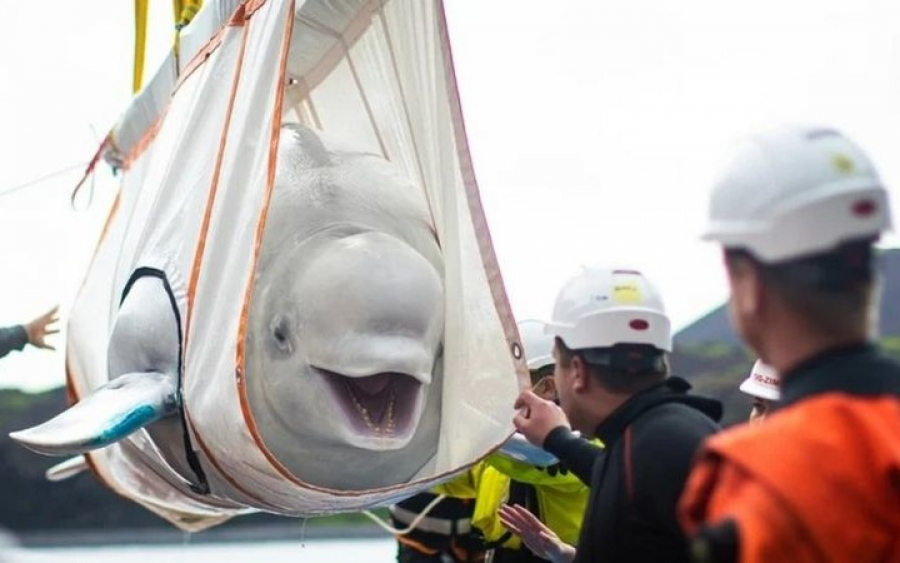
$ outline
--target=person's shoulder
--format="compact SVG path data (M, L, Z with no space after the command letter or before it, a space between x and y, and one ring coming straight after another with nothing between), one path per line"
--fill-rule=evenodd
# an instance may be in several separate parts
M636 430L664 434L701 434L705 436L717 432L720 428L709 414L689 404L682 402L667 402L654 407L636 421L634 426Z
M708 450L723 456L732 457L745 453L754 454L778 444L790 444L795 447L808 447L815 450L830 448L837 451L847 452L870 441L875 437L880 442L893 433L884 429L900 425L900 399L890 395L859 396L841 393L824 393L779 409L758 425L744 424L733 427L709 440Z
M759 424L734 427L707 441L699 462L708 467L736 467L745 479L754 481L784 497L797 497L797 483L814 482L817 490L841 490L843 498L874 499L883 496L886 484L889 489L895 481L896 468L900 466L900 438L892 429L900 425L900 403L889 397L857 397L834 395L815 397L775 412ZM823 466L827 466L828 472L820 471Z
M895 357L888 354L881 347L874 347L873 361L883 365L888 369L892 370L896 373L900 373L900 361Z
M827 432L811 432L810 421L816 421L820 430L833 415L835 408L830 397L824 396L809 399L801 403L780 409L758 424L743 423L729 428L710 439L705 446L705 452L719 458L725 458L745 464L747 460L766 457L766 453L780 444L791 444L793 450L807 443L828 443L843 444L843 449L848 446L834 427Z
M783 403L788 404L803 402L821 395L836 394L859 397L886 395L900 396L900 363L873 347L865 348L862 353L847 354L827 363L818 366L815 373L807 373L801 378L785 382L782 394Z
M889 392L900 393L900 361L880 351L876 351L876 353L871 355L868 362L862 364L862 367L869 369L863 369L863 375L878 380L883 380L883 386L885 391Z
M669 455L680 457L687 456L692 457L706 439L718 432L720 428L709 416L685 404L676 402L662 404L649 411L632 425L631 430L634 451L650 453L655 460Z

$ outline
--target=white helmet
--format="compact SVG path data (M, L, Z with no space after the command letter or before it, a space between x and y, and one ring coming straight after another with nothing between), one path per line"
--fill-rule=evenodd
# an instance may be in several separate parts
M648 344L665 351L671 351L672 343L670 321L665 313L662 301L652 284L638 271L627 269L585 268L582 272L568 281L559 292L555 303L552 321L546 325L546 332L561 339L570 349L607 348L619 344Z
M739 390L749 395L763 399L777 402L780 398L780 378L775 369L758 359L754 364L749 377L740 385Z
M554 337L545 333L545 323L537 320L524 320L518 323L518 329L523 345L524 353L529 371L535 371L555 363L552 353L554 342Z
M887 193L872 164L859 147L835 130L796 126L782 128L751 137L740 145L732 161L716 183L711 199L709 224L702 238L719 242L726 247L747 249L758 259L768 264L826 252L847 241L876 236L892 227Z

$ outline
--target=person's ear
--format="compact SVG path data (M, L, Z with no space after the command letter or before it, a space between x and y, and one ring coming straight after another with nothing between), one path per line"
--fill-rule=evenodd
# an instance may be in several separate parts
M572 387L575 392L586 392L590 386L590 375L588 371L588 367L580 355L576 354L572 359L572 376L573 378Z
M760 316L765 304L767 294L761 271L751 261L744 259L725 260L728 278L731 289L730 311L739 325L743 325L747 320L756 319Z
M556 397L556 385L554 377L551 375L546 375L533 387L534 392L544 399L553 401Z

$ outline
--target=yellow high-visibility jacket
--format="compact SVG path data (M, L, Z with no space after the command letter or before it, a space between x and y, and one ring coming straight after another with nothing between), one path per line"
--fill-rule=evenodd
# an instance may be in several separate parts
M508 501L511 480L532 485L535 489L541 521L557 534L563 542L573 545L577 544L590 489L572 473L553 472L514 460L499 454L493 454L457 479L436 487L436 492L455 497L476 499L471 525L481 530L488 544L500 541L508 532L499 520L498 509ZM521 540L514 534L500 544L506 548L517 549L521 548Z

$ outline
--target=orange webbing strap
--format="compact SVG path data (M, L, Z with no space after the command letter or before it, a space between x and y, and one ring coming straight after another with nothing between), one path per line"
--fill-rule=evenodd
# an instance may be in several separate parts
M438 554L440 550L428 546L422 543L405 536L395 536L398 542L419 552L428 555L434 555Z
M90 177L103 154L105 150L110 144L111 141L109 136L107 136L98 148L86 167L82 177L76 185L73 190L70 198L71 204L74 208L76 198L78 193L89 177Z

